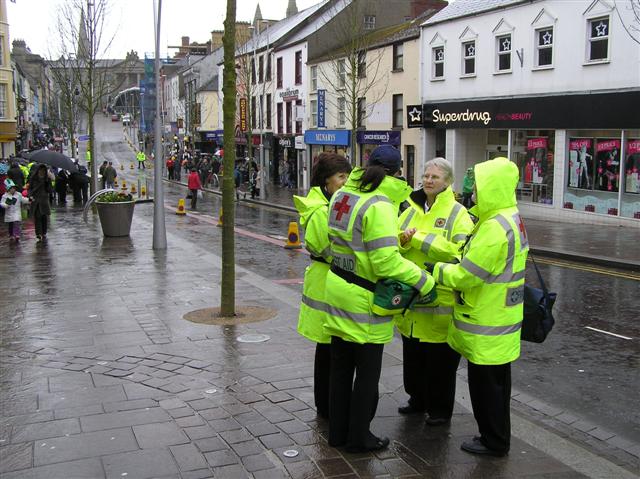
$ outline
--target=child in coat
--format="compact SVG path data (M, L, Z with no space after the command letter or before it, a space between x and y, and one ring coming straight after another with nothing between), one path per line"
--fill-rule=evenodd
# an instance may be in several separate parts
M30 204L30 200L17 191L15 183L9 179L4 180L6 191L2 196L0 200L0 205L5 211L5 222L8 226L10 241L14 239L17 243L20 240L22 216L21 211L21 204Z

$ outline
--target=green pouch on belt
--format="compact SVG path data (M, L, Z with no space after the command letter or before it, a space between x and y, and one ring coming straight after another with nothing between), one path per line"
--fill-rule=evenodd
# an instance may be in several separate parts
M374 303L372 307L372 312L379 316L387 316L401 314L407 309L409 309L417 299L419 292L413 287L401 282L391 279L377 281L375 288L374 295Z

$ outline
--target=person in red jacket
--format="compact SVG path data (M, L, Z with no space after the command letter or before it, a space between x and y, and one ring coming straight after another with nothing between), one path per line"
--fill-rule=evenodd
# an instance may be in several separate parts
M192 168L190 174L188 178L188 189L190 190L191 198L191 210L196 210L197 201L198 195L198 191L202 190L202 186L201 181L196 169Z

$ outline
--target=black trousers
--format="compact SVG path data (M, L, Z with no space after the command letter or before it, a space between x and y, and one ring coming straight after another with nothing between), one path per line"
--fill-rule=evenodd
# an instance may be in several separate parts
M327 344L317 343L315 354L314 371L314 395L315 403L318 415L324 418L329 418L329 395L330 385L331 345Z
M48 215L36 213L34 216L35 230L37 236L42 236L47 234L48 219Z
M431 418L451 418L453 411L455 399L456 375L461 356L446 343L435 343L421 342L416 338L408 338L403 335L403 376L405 392L410 396L409 404L416 409L426 411Z
M482 443L488 448L502 452L508 452L510 447L510 410L511 388L511 363L500 365L479 365L468 362L468 383L474 416L478 425Z
M366 447L374 445L377 439L370 431L369 426L377 408L378 400L378 383L381 372L383 344L361 344L345 341L338 337L332 335L331 350L330 395L329 420L329 444L334 447L345 445L353 447Z
M192 189L191 191L190 189L191 195L191 209L194 210L196 209L197 205L198 194L198 190L196 189Z

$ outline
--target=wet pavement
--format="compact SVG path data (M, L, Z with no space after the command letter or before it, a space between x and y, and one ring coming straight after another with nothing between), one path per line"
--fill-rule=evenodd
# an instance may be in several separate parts
M523 477L633 477L639 467L640 439L636 343L584 329L589 326L639 337L637 280L619 273L561 267L550 261L539 265L550 283L562 288L556 308L557 327L543 345L523 344L523 357L513 365L512 452L504 459L479 458L460 451L459 444L476 433L467 392L465 364L460 367L454 420L449 428L427 428L419 417L399 417L396 408L407 400L402 387L401 345L397 338L385 347L380 406L372 430L393 440L389 450L376 454L351 454L327 447L326 424L316 418L312 390L314 346L295 333L302 276L309 259L303 252L284 250L281 243L294 213L241 202L237 212L237 304L274 308L278 315L269 321L231 326L209 326L190 323L181 318L188 311L220 304L220 229L215 227L220 197L208 193L197 209L183 218L172 213L185 188L167 184L166 202L169 248L164 254L151 251L152 204L137 205L131 238L103 239L97 217L83 225L78 208L54 208L49 244L35 245L32 223L25 223L25 241L17 248L10 247L4 230L0 231L0 313L1 381L0 478L207 477L257 478L366 477L500 478ZM135 158L111 124L102 127L101 155L126 165ZM238 336L249 333L268 334L269 341L253 344L239 343ZM126 169L121 173L131 179L137 172ZM296 450L296 457L284 456L285 450ZM602 281L613 294L603 294Z

